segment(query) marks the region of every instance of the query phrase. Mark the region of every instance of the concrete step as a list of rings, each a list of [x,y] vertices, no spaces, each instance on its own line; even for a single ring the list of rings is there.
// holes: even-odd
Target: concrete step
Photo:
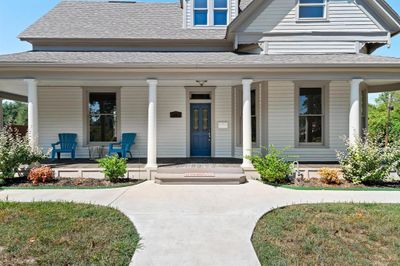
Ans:
[[[247,182],[245,175],[242,173],[220,173],[206,172],[202,172],[178,173],[167,173],[163,172],[155,174],[155,183],[163,185],[237,185],[245,183]]]

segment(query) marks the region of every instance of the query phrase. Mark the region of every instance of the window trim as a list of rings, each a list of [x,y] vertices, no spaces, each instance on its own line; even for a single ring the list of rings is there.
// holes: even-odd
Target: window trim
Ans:
[[[83,90],[83,134],[84,138],[83,142],[84,146],[102,146],[106,147],[110,143],[115,143],[120,141],[121,135],[121,89],[120,87],[84,87]],[[90,93],[116,93],[117,117],[117,123],[116,127],[117,141],[113,142],[105,141],[107,142],[90,142],[90,136],[89,105],[88,107]]]
[[[329,81],[300,81],[295,83],[295,120],[295,148],[329,148],[329,96],[328,98],[329,92]],[[300,143],[299,138],[300,133],[299,130],[299,116],[300,118],[299,106],[300,88],[314,88],[316,89],[321,88],[322,108],[322,143]]]
[[[206,29],[213,28],[223,28],[228,26],[231,21],[230,6],[230,2],[231,1],[227,0],[227,7],[225,8],[215,8],[214,5],[214,0],[207,0],[207,8],[195,8],[195,0],[192,1],[191,10],[191,23],[192,27],[197,28],[208,28]],[[215,25],[214,22],[214,11],[216,10],[225,11],[226,9],[227,13],[227,18],[226,25]],[[195,25],[194,16],[196,10],[206,10],[207,12],[207,24],[205,25]]]
[[[329,7],[329,1],[327,0],[322,0],[325,2],[321,3],[300,3],[300,0],[297,1],[296,13],[296,17],[298,22],[313,22],[324,21],[328,21],[328,17],[329,13],[328,11]],[[301,18],[300,15],[300,7],[305,7],[303,6],[307,6],[311,7],[316,6],[320,6],[324,7],[324,13],[323,17],[307,17]]]

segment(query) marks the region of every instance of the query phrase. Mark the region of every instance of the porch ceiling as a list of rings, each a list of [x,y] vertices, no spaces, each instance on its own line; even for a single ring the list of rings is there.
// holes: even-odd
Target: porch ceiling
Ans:
[[[400,90],[400,79],[398,80],[383,80],[376,79],[372,80],[366,80],[365,82],[367,86],[368,84],[368,92],[371,93],[376,93],[389,91],[393,91]]]
[[[0,98],[11,100],[26,102],[27,102],[27,86],[24,80],[12,80],[7,79],[1,80],[0,78]]]

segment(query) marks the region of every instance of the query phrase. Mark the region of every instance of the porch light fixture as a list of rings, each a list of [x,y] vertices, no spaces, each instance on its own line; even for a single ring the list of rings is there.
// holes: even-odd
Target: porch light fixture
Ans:
[[[207,80],[196,80],[197,84],[198,83],[202,88],[206,82],[207,84]]]

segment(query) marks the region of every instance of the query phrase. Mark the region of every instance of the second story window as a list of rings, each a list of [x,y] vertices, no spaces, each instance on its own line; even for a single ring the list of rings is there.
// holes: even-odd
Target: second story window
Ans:
[[[298,17],[300,20],[303,19],[324,19],[326,18],[327,0],[299,0],[298,9]]]
[[[227,1],[228,0],[214,0],[214,13],[213,11],[214,17],[214,25],[221,26],[227,25],[228,10]]]
[[[194,0],[193,7],[193,26],[226,26],[228,23],[228,0]]]
[[[208,0],[194,0],[194,25],[197,26],[204,26],[208,25]]]

